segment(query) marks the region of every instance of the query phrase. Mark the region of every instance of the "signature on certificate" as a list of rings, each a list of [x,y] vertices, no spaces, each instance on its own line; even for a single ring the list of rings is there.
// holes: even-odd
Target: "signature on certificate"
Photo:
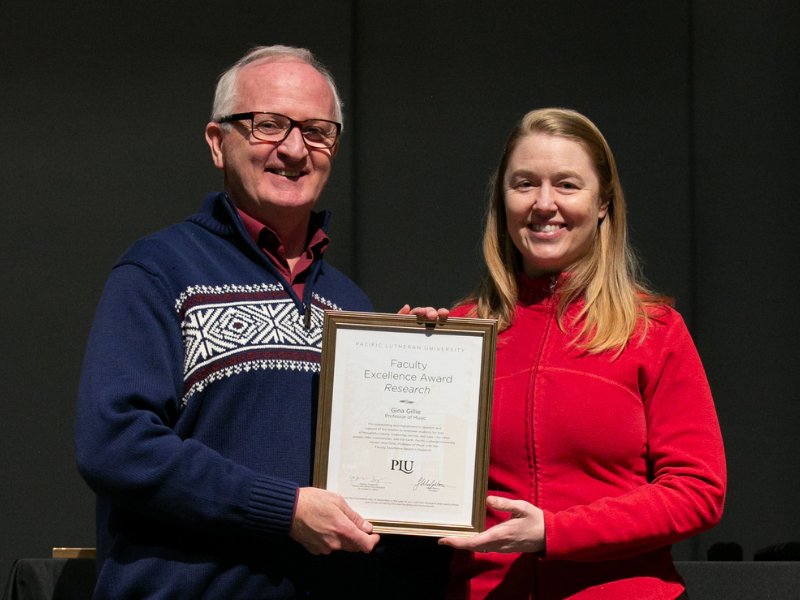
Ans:
[[[350,475],[349,478],[351,485],[356,486],[363,486],[380,485],[385,483],[386,478],[378,478],[374,476],[358,476]]]
[[[443,488],[447,487],[444,483],[439,480],[420,477],[412,489],[415,491],[419,488],[422,487],[430,491],[438,491]]]

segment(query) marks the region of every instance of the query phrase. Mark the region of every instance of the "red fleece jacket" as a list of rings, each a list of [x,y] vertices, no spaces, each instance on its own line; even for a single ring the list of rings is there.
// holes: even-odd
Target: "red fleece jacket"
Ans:
[[[545,515],[546,557],[529,554],[476,554],[458,551],[454,557],[448,598],[554,599],[607,600],[624,598],[672,600],[683,592],[683,583],[672,563],[670,544],[714,526],[721,517],[725,494],[726,472],[724,452],[716,413],[703,367],[682,318],[669,307],[654,308],[645,340],[637,336],[616,360],[612,353],[588,354],[569,345],[574,333],[560,331],[556,316],[557,288],[553,296],[550,277],[531,280],[523,277],[513,325],[498,337],[489,482],[489,494],[528,501],[542,509]],[[489,510],[487,528],[508,518],[508,514]],[[465,316],[472,306],[454,309],[452,316]],[[566,314],[564,324],[578,307],[573,305]]]

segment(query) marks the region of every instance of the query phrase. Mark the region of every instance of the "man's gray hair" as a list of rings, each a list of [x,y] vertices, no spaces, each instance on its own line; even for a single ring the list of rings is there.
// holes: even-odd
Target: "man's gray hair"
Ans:
[[[335,112],[334,119],[338,122],[343,124],[342,103],[332,75],[324,65],[308,49],[279,45],[255,47],[227,70],[221,74],[218,80],[212,111],[211,120],[216,121],[232,113],[236,98],[236,78],[243,67],[256,61],[264,60],[271,62],[289,59],[297,60],[306,63],[314,68],[324,77],[331,89],[335,102]],[[231,123],[225,123],[220,126],[226,129],[230,129]]]

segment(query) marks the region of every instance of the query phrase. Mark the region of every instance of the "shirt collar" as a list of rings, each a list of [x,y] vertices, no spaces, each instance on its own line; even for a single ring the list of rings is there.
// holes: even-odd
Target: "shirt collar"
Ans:
[[[284,246],[277,234],[268,226],[248,215],[237,207],[237,211],[248,234],[255,244],[260,248],[278,265],[288,270]],[[315,260],[320,257],[331,241],[323,229],[325,218],[325,212],[321,213],[312,213],[309,223],[306,247],[304,253],[305,260],[301,261],[306,268]]]

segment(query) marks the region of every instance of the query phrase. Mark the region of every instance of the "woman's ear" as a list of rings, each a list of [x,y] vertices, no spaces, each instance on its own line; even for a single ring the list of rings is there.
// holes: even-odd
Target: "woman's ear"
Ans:
[[[606,200],[600,199],[600,206],[598,216],[598,220],[601,221],[606,217],[610,204],[610,199],[604,199]]]

